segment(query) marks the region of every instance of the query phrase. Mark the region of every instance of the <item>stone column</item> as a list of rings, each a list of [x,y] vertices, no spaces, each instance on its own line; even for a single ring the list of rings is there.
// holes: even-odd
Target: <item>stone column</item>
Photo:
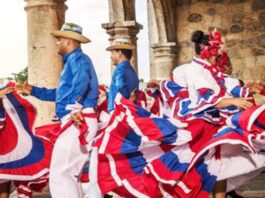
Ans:
[[[160,0],[148,0],[148,24],[149,28],[150,58],[150,70],[151,78],[163,80],[161,79],[167,79],[170,77],[172,70],[175,66],[177,53],[176,36],[176,14],[175,10],[176,4],[176,0],[166,0],[168,1]]]
[[[136,49],[134,50],[133,51],[133,55],[131,61],[131,63],[137,74],[138,71],[137,64],[137,35],[140,29],[142,29],[142,25],[141,25],[135,21],[117,21],[119,22],[115,22],[102,24],[102,26],[110,36],[109,40],[110,40],[111,43],[114,39],[119,38],[129,38],[134,46],[136,46]]]
[[[27,14],[28,47],[28,83],[34,85],[41,87],[53,88],[57,87],[59,76],[62,69],[62,58],[57,54],[55,45],[56,39],[50,35],[51,31],[60,29],[64,22],[65,16],[65,12],[68,7],[64,4],[65,0],[25,0],[27,3],[25,7]],[[43,124],[50,122],[51,117],[54,112],[54,103],[48,102],[41,102],[37,100],[32,98],[32,102],[36,105],[38,112],[37,126]]]
[[[161,80],[169,79],[170,76],[175,65],[176,55],[177,51],[176,47],[176,43],[172,42],[168,43],[162,44],[158,44],[151,46],[152,48],[152,58],[153,56],[152,65],[152,77],[156,79]]]

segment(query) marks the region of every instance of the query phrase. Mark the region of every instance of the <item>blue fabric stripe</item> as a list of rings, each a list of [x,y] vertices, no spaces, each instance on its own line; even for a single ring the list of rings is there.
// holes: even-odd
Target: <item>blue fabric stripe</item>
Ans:
[[[129,153],[125,154],[129,162],[130,166],[130,167],[133,171],[134,173],[138,174],[142,174],[143,172],[144,167],[148,164],[147,163],[142,153],[138,151],[138,152]]]
[[[129,153],[133,152],[138,151],[138,147],[140,146],[141,142],[141,137],[138,135],[133,131],[129,131],[129,132],[125,138],[124,137],[123,143],[121,147],[121,148],[120,152],[123,153]]]
[[[255,125],[260,128],[265,130],[265,125],[258,121],[255,121],[254,124]]]
[[[82,169],[82,173],[89,173],[89,167],[87,166]]]
[[[223,129],[214,135],[213,136],[212,138],[218,138],[226,134],[231,133],[236,133],[240,135],[244,134],[243,133],[242,129],[240,128],[235,128],[227,127]]]
[[[229,106],[221,109],[229,110],[230,111],[234,111],[238,109],[236,106],[232,105]]]
[[[166,84],[167,87],[175,96],[178,92],[179,94],[179,91],[184,87],[182,87],[176,83],[172,81],[168,81]]]
[[[28,119],[26,110],[16,99],[12,94],[6,94],[7,97],[14,107],[16,107],[16,110],[21,121],[27,133],[31,136],[32,140],[32,147],[29,154],[22,159],[6,163],[0,163],[0,169],[14,169],[23,167],[28,166],[35,163],[39,161],[44,157],[45,153],[45,151],[43,143],[35,136],[34,136],[30,130],[28,123]]]
[[[156,98],[157,97],[161,95],[160,91],[158,90],[160,89],[156,89],[152,94],[152,97]]]
[[[203,190],[209,192],[209,193],[212,192],[214,186],[216,182],[217,177],[215,175],[211,175],[208,171],[208,166],[204,163],[200,162],[202,163],[199,163],[196,167],[196,169],[197,173],[201,175],[202,179],[201,178],[202,188]]]
[[[28,133],[29,134],[32,136],[31,129],[30,131],[29,123],[27,115],[27,111],[26,110],[17,100],[14,95],[10,94],[6,95],[8,99],[15,108],[19,117],[24,128]]]
[[[233,115],[231,119],[233,125],[234,124],[236,126],[240,126],[239,121],[239,119],[241,115],[242,111],[240,112],[238,112]]]
[[[208,101],[210,97],[211,95],[212,97],[212,90],[208,89],[210,90],[207,90],[207,92],[201,95],[199,95],[197,102],[198,105],[201,100],[202,98],[204,101]],[[198,92],[199,94],[199,89]]]
[[[208,118],[215,119],[220,119],[221,117],[218,109],[214,108],[211,107],[211,108],[205,110],[204,112],[204,116]]]
[[[169,144],[170,143],[174,143],[176,141],[177,137],[177,127],[170,122],[166,119],[162,118],[151,118],[155,124],[159,129],[163,136],[163,141],[161,142]]]
[[[5,109],[4,108],[0,108],[0,118],[5,118]]]
[[[188,169],[189,163],[181,163],[179,160],[178,156],[172,152],[170,151],[166,153],[159,158],[162,162],[167,168],[168,169],[173,172],[184,172]]]
[[[214,139],[214,138],[218,138],[229,133],[233,133],[234,131],[234,129],[230,127],[227,127],[223,129],[211,137]]]
[[[141,117],[150,117],[151,115],[151,113],[147,110],[137,105],[135,105],[136,109],[137,116],[138,115]]]
[[[2,99],[0,97],[0,104],[1,102],[0,107],[0,118],[4,118],[5,116],[5,110],[2,103]],[[0,91],[1,90],[7,87],[5,85],[4,87],[0,87]]]
[[[180,110],[181,108],[180,113],[181,115],[185,115],[189,114],[192,110],[192,108],[189,108],[190,104],[191,104],[191,100],[184,100],[186,101],[181,101],[180,105],[181,104]]]
[[[242,88],[243,87],[237,86],[231,90],[231,94],[235,97],[238,98],[236,97],[241,97],[240,93]]]

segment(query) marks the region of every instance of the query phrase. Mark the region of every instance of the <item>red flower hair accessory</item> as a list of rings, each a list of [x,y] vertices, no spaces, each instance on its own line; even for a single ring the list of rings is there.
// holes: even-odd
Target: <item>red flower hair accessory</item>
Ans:
[[[200,54],[200,58],[205,59],[210,57],[211,56],[217,56],[220,45],[224,44],[223,43],[221,39],[222,35],[221,32],[215,31],[211,32],[209,32],[208,36],[210,45],[206,46],[202,46],[202,50]]]
[[[225,51],[222,51],[221,55],[216,61],[216,66],[221,70],[219,71],[224,72],[225,68],[224,67],[225,65],[229,65],[230,61],[230,59],[228,55]]]

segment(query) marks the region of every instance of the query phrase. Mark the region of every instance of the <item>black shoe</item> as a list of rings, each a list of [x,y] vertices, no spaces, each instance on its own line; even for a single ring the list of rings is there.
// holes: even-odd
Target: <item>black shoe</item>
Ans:
[[[237,194],[236,191],[231,191],[225,194],[228,195],[232,197],[233,198],[245,198],[242,196]]]
[[[104,198],[112,198],[114,196],[107,194],[106,195],[105,193]]]

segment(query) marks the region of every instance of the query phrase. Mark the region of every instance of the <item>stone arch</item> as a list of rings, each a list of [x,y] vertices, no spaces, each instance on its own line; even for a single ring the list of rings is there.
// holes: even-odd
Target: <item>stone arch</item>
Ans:
[[[109,5],[109,10],[110,10],[109,14],[110,18],[110,22],[123,21],[135,21],[135,0],[122,0],[116,1],[110,0],[108,1]]]
[[[162,1],[164,0],[148,0],[148,11],[149,29],[150,27],[149,36],[149,40],[151,49],[150,50],[150,56],[151,78],[161,79],[165,79],[169,77],[173,68],[175,64],[176,54],[176,22],[175,24],[176,19],[175,15],[176,1],[174,0]]]
[[[176,26],[175,22],[176,14],[175,10],[174,10],[176,6],[176,2],[175,0],[165,1],[149,0],[150,8],[150,12],[152,9],[152,15],[154,15],[155,16],[148,18],[151,22],[151,24],[154,24],[157,35],[158,38],[156,40],[160,43],[175,42],[176,34]]]
[[[140,29],[142,29],[142,25],[136,22],[135,13],[135,0],[109,0],[109,13],[110,19],[109,23],[102,24],[102,26],[107,32],[110,36],[109,40],[110,40],[111,43],[114,39],[118,38],[122,38],[125,37],[130,39],[132,43],[136,46],[136,48],[133,52],[133,56],[131,60],[131,63],[134,68],[136,72],[138,72],[137,63],[137,35]]]

